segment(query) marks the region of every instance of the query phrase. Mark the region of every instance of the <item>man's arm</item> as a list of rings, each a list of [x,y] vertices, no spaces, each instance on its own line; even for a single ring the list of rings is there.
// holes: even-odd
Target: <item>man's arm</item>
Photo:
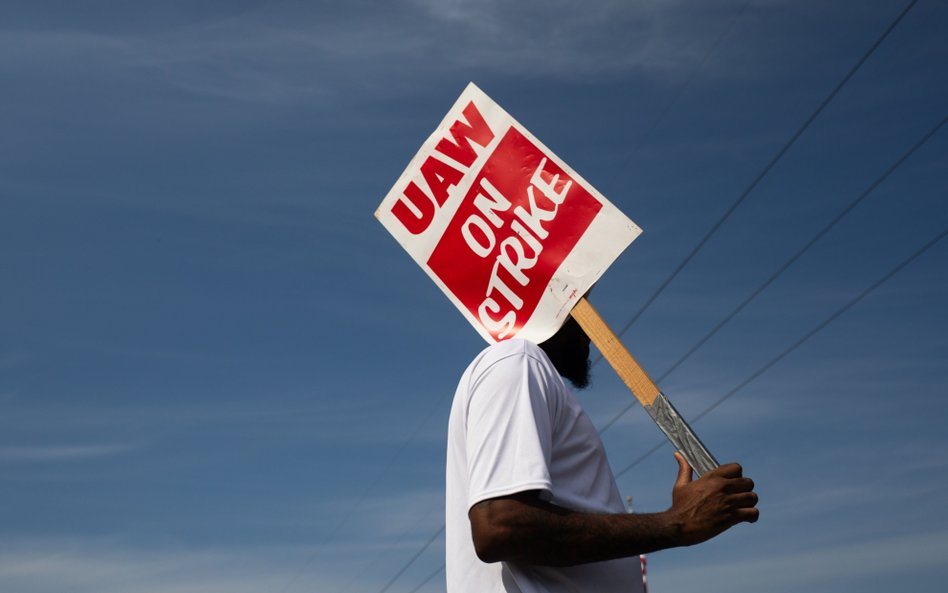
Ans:
[[[742,476],[742,467],[736,463],[722,466],[693,481],[691,468],[678,453],[679,473],[672,492],[673,504],[666,512],[651,514],[596,514],[575,512],[541,501],[534,491],[481,501],[469,510],[475,551],[483,562],[511,561],[539,565],[566,566],[631,556],[674,547],[693,545],[707,540],[740,522],[754,522],[758,519],[757,496],[753,491],[753,481]]]

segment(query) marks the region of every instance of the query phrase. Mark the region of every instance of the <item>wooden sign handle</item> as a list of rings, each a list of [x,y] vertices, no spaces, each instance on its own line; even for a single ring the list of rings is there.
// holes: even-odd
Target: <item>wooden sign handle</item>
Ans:
[[[585,297],[582,297],[574,307],[571,314],[604,357],[643,406],[650,406],[661,392],[659,388],[638,363]]]
[[[571,314],[633,394],[672,443],[681,453],[698,474],[702,475],[719,465],[715,459],[665,396],[588,301],[582,297],[572,310]]]

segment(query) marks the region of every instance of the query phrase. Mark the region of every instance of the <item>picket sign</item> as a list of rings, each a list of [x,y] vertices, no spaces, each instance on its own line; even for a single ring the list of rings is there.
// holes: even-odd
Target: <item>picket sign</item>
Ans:
[[[642,230],[579,175],[473,84],[469,84],[433,134],[427,139],[377,209],[375,216],[439,287],[484,339],[491,343],[516,337],[539,343],[551,337],[571,314],[666,434],[700,474],[718,465],[676,411],[583,296]]]
[[[515,337],[541,343],[555,333],[578,301],[641,230],[601,194],[473,84],[469,85],[432,135],[425,142],[376,211],[377,218],[448,297],[484,339],[491,343]]]

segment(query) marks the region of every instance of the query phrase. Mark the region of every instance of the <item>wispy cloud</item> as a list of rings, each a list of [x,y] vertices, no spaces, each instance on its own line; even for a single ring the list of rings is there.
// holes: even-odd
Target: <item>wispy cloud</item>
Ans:
[[[288,582],[288,574],[297,568],[307,551],[302,548],[211,549],[143,549],[121,543],[91,540],[34,540],[27,542],[7,543],[0,548],[0,590],[27,593],[42,593],[68,590],[80,593],[181,593],[199,591],[206,593],[257,593],[261,591],[277,591]],[[342,577],[332,577],[332,564],[328,563],[302,575],[297,584],[301,590],[334,590],[340,586]]]
[[[71,445],[50,445],[12,446],[0,447],[0,462],[70,462],[112,457],[123,454],[133,449],[135,445],[111,443],[111,444]]]
[[[326,545],[316,542],[297,545],[186,545],[142,544],[118,538],[87,537],[7,538],[0,545],[0,590],[22,593],[58,593],[65,590],[77,593],[254,593],[268,592],[339,591],[352,586],[359,590],[378,590],[394,571],[386,553],[400,560],[419,548],[431,536],[431,529],[417,537],[407,536],[395,542],[369,537],[345,542],[333,541]],[[439,541],[430,551],[436,562],[443,549]]]
[[[389,494],[372,493],[357,503],[358,509],[352,516],[347,527],[356,533],[373,533],[375,538],[381,539],[428,536],[443,523],[444,503],[444,491],[439,489],[402,490]],[[356,506],[357,501],[350,498],[337,501],[329,504],[338,508],[333,516],[342,517]]]
[[[481,67],[525,75],[553,75],[577,78],[594,78],[605,74],[637,69],[656,72],[674,71],[691,62],[698,50],[693,43],[668,29],[668,9],[680,4],[676,1],[643,3],[605,2],[583,5],[565,1],[520,3],[515,10],[507,3],[489,0],[475,3],[441,2],[434,0],[417,0],[430,18],[463,40],[462,51],[448,52],[458,65]]]
[[[54,69],[77,74],[137,79],[201,95],[264,103],[328,100],[354,88],[391,92],[414,80],[463,68],[527,76],[587,79],[636,70],[665,76],[691,67],[708,42],[707,18],[722,15],[678,10],[678,0],[645,3],[605,2],[583,5],[565,1],[520,3],[515,7],[493,0],[469,3],[411,0],[368,11],[339,7],[311,10],[284,3],[225,20],[149,32],[66,30],[0,30],[0,68]]]

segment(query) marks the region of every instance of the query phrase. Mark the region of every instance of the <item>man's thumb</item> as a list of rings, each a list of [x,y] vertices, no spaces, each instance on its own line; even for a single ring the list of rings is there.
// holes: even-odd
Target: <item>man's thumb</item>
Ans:
[[[675,457],[679,465],[678,475],[675,484],[676,488],[686,485],[692,481],[692,469],[689,463],[685,459],[681,453],[675,452]]]

